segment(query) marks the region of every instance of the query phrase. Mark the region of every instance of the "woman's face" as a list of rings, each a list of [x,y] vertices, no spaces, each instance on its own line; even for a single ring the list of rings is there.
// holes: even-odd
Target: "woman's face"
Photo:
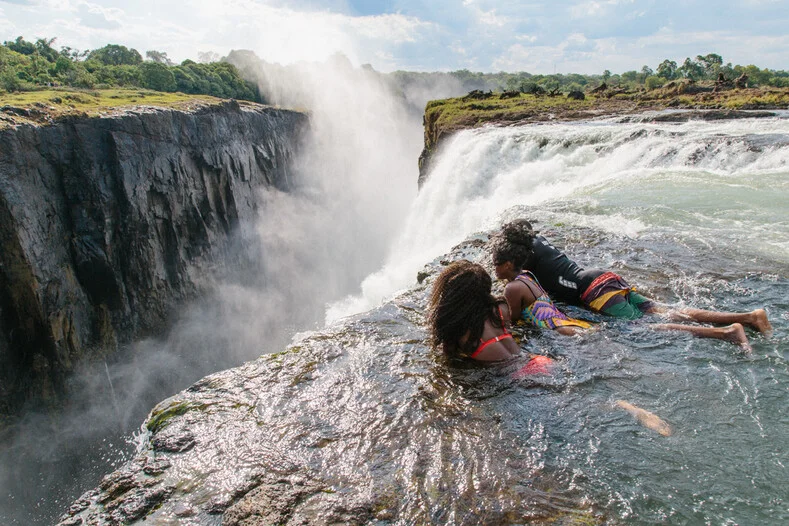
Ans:
[[[516,275],[514,269],[514,265],[512,261],[494,261],[494,269],[497,279],[503,279],[512,280]]]

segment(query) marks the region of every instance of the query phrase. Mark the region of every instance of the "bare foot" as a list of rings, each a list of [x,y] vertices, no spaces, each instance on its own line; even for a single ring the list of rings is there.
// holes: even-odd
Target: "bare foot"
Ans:
[[[750,319],[748,323],[766,337],[772,336],[773,329],[769,321],[765,309],[756,309],[750,313]]]
[[[752,348],[745,333],[743,326],[739,323],[735,323],[723,328],[724,334],[724,339],[737,343],[744,351],[748,353],[752,352]]]

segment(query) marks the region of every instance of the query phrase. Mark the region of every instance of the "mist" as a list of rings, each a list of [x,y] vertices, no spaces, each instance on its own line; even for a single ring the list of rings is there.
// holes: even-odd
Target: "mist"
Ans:
[[[286,66],[265,63],[250,52],[236,52],[229,57],[248,78],[256,80],[268,103],[309,112],[311,130],[295,167],[291,190],[284,192],[266,189],[260,192],[260,215],[255,223],[242,225],[234,235],[236,251],[228,260],[245,262],[240,268],[223,268],[217,275],[205,277],[206,296],[182,308],[166,336],[130,343],[98,363],[83,364],[70,379],[67,404],[56,413],[32,407],[23,410],[21,418],[3,431],[0,453],[0,522],[7,524],[51,524],[77,498],[132,454],[145,417],[155,404],[183,389],[204,376],[284,348],[295,333],[320,328],[331,303],[360,293],[362,280],[382,267],[417,195],[417,160],[423,145],[422,114],[426,100],[459,94],[464,88],[444,75],[410,86],[365,67],[355,67],[341,54],[320,63],[302,63]]]

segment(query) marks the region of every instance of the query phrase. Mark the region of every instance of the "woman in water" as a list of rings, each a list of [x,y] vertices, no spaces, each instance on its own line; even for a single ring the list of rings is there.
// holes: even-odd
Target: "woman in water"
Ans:
[[[448,356],[458,358],[470,358],[482,361],[495,361],[504,360],[520,355],[519,347],[505,327],[514,313],[508,300],[491,295],[492,279],[483,266],[462,259],[447,266],[436,279],[429,302],[428,319],[432,341],[435,347],[441,346]],[[589,328],[589,323],[569,318],[556,308],[548,296],[536,282],[521,299],[526,307],[521,310],[528,313],[528,320],[536,327],[554,329],[563,334],[574,334],[577,328]],[[522,315],[519,310],[517,320]]]
[[[429,301],[428,320],[433,347],[441,347],[450,358],[470,358],[482,361],[496,361],[507,360],[520,354],[519,346],[507,330],[505,324],[509,319],[509,310],[505,301],[491,294],[492,280],[487,271],[480,265],[462,259],[446,266],[436,279]]]
[[[594,311],[621,318],[632,319],[640,318],[644,313],[665,313],[674,321],[689,321],[731,324],[726,327],[718,328],[673,324],[654,325],[657,329],[686,331],[700,337],[709,337],[734,341],[746,349],[750,348],[742,324],[750,325],[763,333],[769,333],[771,328],[764,309],[758,309],[748,313],[726,313],[689,308],[670,310],[637,293],[617,274],[597,269],[584,270],[533,230],[531,224],[525,220],[517,220],[504,225],[501,234],[493,240],[493,260],[497,277],[509,281],[505,289],[505,296],[512,310],[512,321],[520,319],[518,298],[529,297],[526,287],[533,291],[532,282],[537,281],[556,299],[572,304],[581,304]]]

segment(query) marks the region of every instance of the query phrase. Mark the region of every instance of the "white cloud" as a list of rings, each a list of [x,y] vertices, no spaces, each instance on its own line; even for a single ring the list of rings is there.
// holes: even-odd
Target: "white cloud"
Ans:
[[[635,0],[588,0],[572,6],[571,6],[569,10],[572,18],[577,19],[596,17],[608,14],[614,7],[622,5],[634,4]]]
[[[78,4],[78,14],[81,24],[87,27],[95,29],[117,29],[121,27],[120,21],[124,18],[125,13],[121,9],[113,8],[107,8],[86,2],[82,2]]]
[[[502,27],[508,22],[505,18],[497,15],[495,9],[488,11],[483,11],[481,9],[478,13],[478,19],[481,23],[485,25],[498,27]]]
[[[2,8],[0,6],[0,31],[10,39],[12,38],[11,35],[14,34],[14,25],[6,16]]]
[[[468,54],[468,50],[458,41],[449,46],[449,49],[455,54],[464,56]]]
[[[433,24],[423,22],[416,18],[404,16],[399,14],[389,14],[365,17],[351,17],[336,15],[340,17],[338,24],[354,30],[359,34],[368,38],[383,39],[391,43],[415,42],[420,33],[433,29]]]
[[[564,42],[559,45],[559,49],[565,50],[584,49],[591,49],[594,45],[590,40],[586,38],[584,34],[580,33],[574,33],[569,35],[568,35]]]
[[[125,0],[36,0],[31,3],[3,1],[4,17],[0,17],[0,29],[10,38],[19,33],[27,38],[58,37],[58,44],[85,50],[116,42],[142,51],[153,49],[164,51],[174,60],[195,59],[198,51],[213,51],[225,56],[231,49],[251,49],[267,61],[285,63],[307,60],[323,60],[337,52],[347,55],[353,64],[371,63],[379,72],[395,69],[444,70],[467,68],[481,71],[526,70],[535,73],[615,71],[638,69],[644,64],[654,67],[665,58],[682,61],[685,57],[714,52],[735,63],[752,63],[778,69],[786,68],[789,56],[781,21],[789,16],[785,1],[748,0],[744,3],[723,0],[720,9],[706,11],[703,19],[696,16],[698,8],[694,3],[678,4],[668,11],[654,0],[562,0],[552,3],[520,1],[504,3],[493,0],[436,0],[428,5],[421,0],[400,0],[397,13],[353,17],[347,0],[186,0],[182,3],[141,0],[133,4]],[[735,16],[747,12],[754,17]]]
[[[437,30],[434,24],[401,14],[388,14],[369,16],[355,16],[324,10],[298,10],[294,3],[261,2],[254,0],[228,0],[224,2],[209,0],[195,0],[182,4],[144,0],[128,8],[128,13],[101,0],[41,0],[37,6],[14,6],[18,20],[25,18],[25,37],[57,36],[59,43],[81,49],[91,49],[115,42],[143,51],[153,49],[164,51],[174,60],[196,59],[198,51],[211,50],[223,55],[234,49],[251,49],[267,61],[285,63],[307,60],[323,60],[339,51],[356,63],[373,62],[377,57],[388,56],[395,57],[398,46],[412,44]],[[387,63],[396,69],[397,60],[389,59]],[[115,0],[114,5],[124,5]]]

